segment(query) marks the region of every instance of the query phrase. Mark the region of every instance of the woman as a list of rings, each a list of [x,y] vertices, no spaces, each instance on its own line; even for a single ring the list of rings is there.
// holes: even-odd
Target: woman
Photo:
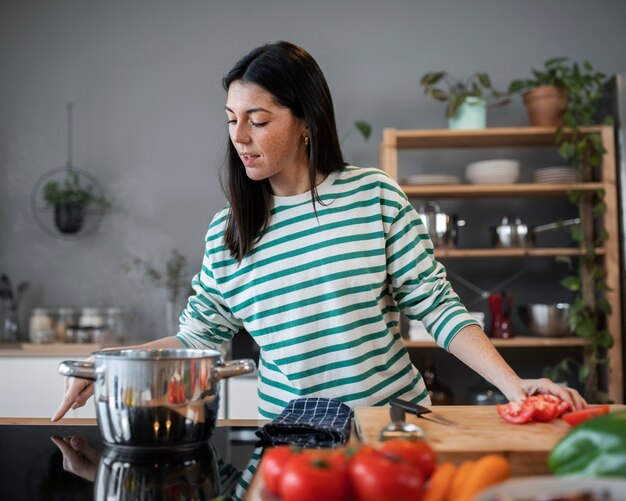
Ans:
[[[521,380],[501,357],[451,289],[442,265],[434,260],[432,243],[414,208],[394,180],[378,169],[352,167],[344,163],[337,138],[331,95],[319,66],[305,50],[287,42],[278,42],[257,48],[238,62],[222,81],[227,92],[226,112],[230,141],[227,157],[229,205],[215,216],[208,229],[203,267],[192,283],[195,291],[181,317],[178,335],[148,343],[142,347],[218,347],[244,327],[261,347],[259,370],[259,417],[274,418],[291,399],[303,396],[335,397],[351,406],[381,405],[396,397],[428,404],[430,399],[420,374],[411,363],[399,332],[400,310],[410,318],[422,320],[436,342],[496,386],[513,402],[533,393],[551,393],[567,401],[576,410],[586,404],[577,391],[561,387],[546,379]],[[82,406],[93,391],[88,382],[70,379],[63,402],[52,420],[58,420],[68,409]]]

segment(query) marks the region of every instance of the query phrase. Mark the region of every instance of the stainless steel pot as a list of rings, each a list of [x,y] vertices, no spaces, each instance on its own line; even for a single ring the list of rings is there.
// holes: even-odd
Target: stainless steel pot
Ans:
[[[458,228],[465,225],[465,221],[460,219],[454,214],[449,214],[442,212],[440,207],[435,201],[428,201],[418,209],[418,213],[422,221],[428,232],[433,244],[437,248],[452,248],[456,247],[458,235]]]
[[[107,447],[104,450],[98,466],[94,489],[94,500],[99,501],[113,500],[120,501],[134,501],[140,499],[199,499],[207,500],[216,498],[223,493],[218,467],[218,458],[208,444],[191,451],[161,454],[156,453],[138,454],[120,453],[118,449]]]
[[[255,362],[250,359],[222,361],[220,352],[213,350],[171,349],[120,349],[94,352],[94,362],[65,361],[60,364],[59,371],[62,375],[94,380],[96,412],[99,429],[104,441],[112,446],[139,448],[194,446],[207,441],[213,433],[219,405],[219,379],[245,374],[255,370]]]
[[[535,238],[536,234],[544,232],[557,230],[567,226],[575,225],[580,223],[580,219],[578,218],[536,226],[530,226],[522,223],[520,218],[512,216],[505,216],[500,225],[491,228],[493,246],[498,248],[519,247],[532,247],[535,242]]]
[[[518,311],[520,319],[524,327],[532,334],[536,336],[547,337],[561,337],[571,335],[568,323],[568,317],[570,308],[570,304],[564,303],[558,303],[554,304],[527,304],[518,306]]]

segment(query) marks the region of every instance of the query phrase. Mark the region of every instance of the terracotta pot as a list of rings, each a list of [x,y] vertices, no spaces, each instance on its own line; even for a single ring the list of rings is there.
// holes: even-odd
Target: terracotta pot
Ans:
[[[563,114],[567,108],[569,93],[566,89],[550,86],[540,86],[523,94],[523,100],[528,112],[531,126],[560,126],[563,122]]]

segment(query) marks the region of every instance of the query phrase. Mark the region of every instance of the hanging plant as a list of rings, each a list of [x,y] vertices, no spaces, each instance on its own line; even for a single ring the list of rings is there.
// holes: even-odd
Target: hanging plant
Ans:
[[[561,281],[562,286],[576,295],[568,317],[570,330],[588,342],[586,356],[583,364],[574,364],[569,358],[561,362],[560,368],[577,365],[578,380],[583,385],[585,397],[591,402],[600,400],[598,384],[598,370],[608,364],[607,350],[613,345],[613,338],[606,328],[606,316],[611,313],[611,306],[604,296],[607,289],[605,281],[605,269],[595,249],[602,246],[608,235],[604,228],[594,233],[594,222],[606,213],[606,206],[603,200],[604,190],[589,191],[573,190],[568,195],[570,202],[578,207],[581,223],[569,229],[571,236],[583,251],[576,266],[571,257],[560,256],[556,259],[567,264],[572,273]],[[605,150],[599,133],[588,133],[582,128],[594,125],[594,116],[598,101],[602,98],[605,75],[594,70],[589,61],[582,64],[573,63],[562,81],[569,94],[568,106],[563,116],[563,125],[557,128],[556,138],[559,154],[576,168],[580,182],[592,181],[596,170],[600,167]],[[591,240],[586,237],[591,234],[595,235]]]
[[[91,206],[103,209],[109,208],[112,204],[105,197],[95,196],[93,186],[81,184],[78,171],[68,166],[65,178],[62,183],[55,180],[47,182],[43,188],[43,197],[47,204],[54,209],[54,218],[57,229],[62,233],[76,233],[82,228],[86,211]]]

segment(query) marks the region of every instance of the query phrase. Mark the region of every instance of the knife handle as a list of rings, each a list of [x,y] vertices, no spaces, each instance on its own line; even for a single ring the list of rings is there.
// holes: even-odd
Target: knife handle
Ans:
[[[418,416],[431,412],[431,410],[418,404],[415,404],[401,399],[393,399],[389,402],[392,407],[397,407],[401,408]]]

